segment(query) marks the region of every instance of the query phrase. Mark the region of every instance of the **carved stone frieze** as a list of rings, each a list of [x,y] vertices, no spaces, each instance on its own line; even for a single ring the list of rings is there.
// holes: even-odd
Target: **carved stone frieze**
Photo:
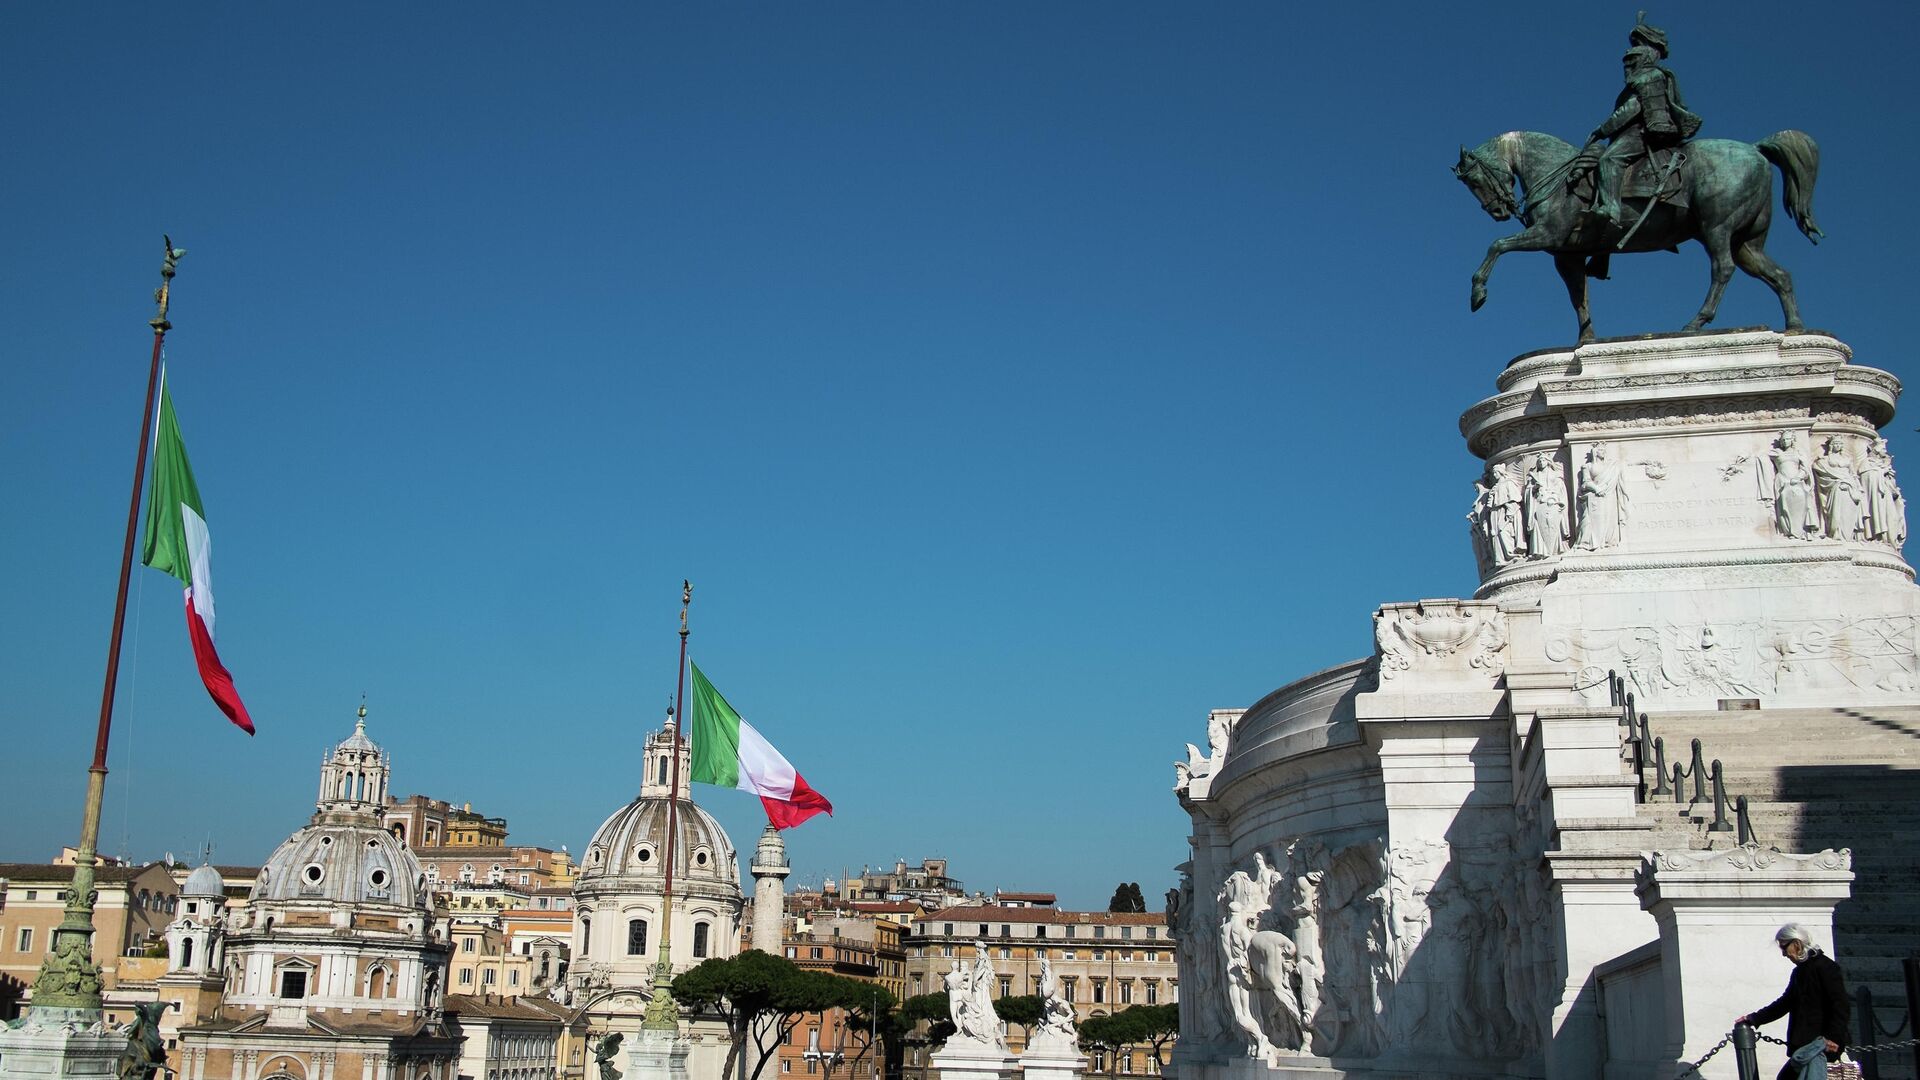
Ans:
[[[1769,395],[1755,398],[1716,397],[1567,408],[1566,413],[1568,431],[1575,434],[1627,428],[1702,427],[1806,419],[1810,412],[1810,399],[1805,395]]]
[[[1548,660],[1577,667],[1583,681],[1602,679],[1609,670],[1625,675],[1641,702],[1768,696],[1787,691],[1813,691],[1830,687],[1865,692],[1897,692],[1914,681],[1920,666],[1915,650],[1917,617],[1910,615],[1808,615],[1803,618],[1730,620],[1714,623],[1661,623],[1610,629],[1564,628],[1550,630],[1543,645]]]

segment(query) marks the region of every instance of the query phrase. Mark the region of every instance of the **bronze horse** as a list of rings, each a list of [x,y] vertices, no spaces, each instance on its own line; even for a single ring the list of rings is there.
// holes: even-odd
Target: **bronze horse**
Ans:
[[[1789,331],[1803,327],[1790,275],[1764,252],[1771,217],[1771,162],[1783,173],[1785,208],[1803,233],[1816,244],[1823,234],[1812,217],[1812,194],[1818,170],[1818,146],[1804,133],[1788,129],[1752,144],[1720,139],[1697,140],[1681,147],[1689,162],[1679,171],[1674,200],[1626,199],[1622,222],[1604,229],[1594,228],[1579,184],[1591,182],[1580,167],[1590,160],[1569,143],[1547,134],[1520,130],[1497,136],[1470,151],[1463,147],[1454,172],[1497,222],[1517,217],[1526,229],[1494,241],[1473,278],[1471,308],[1476,311],[1487,301],[1487,281],[1497,258],[1510,251],[1545,251],[1552,254],[1578,317],[1581,342],[1594,340],[1588,305],[1586,277],[1606,277],[1606,257],[1617,249],[1632,252],[1672,250],[1689,239],[1700,242],[1710,255],[1712,274],[1706,301],[1685,330],[1699,330],[1712,321],[1735,266],[1768,284],[1778,295]]]

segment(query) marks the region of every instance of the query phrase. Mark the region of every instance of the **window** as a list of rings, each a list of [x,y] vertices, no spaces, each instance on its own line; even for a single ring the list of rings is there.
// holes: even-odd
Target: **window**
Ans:
[[[1070,1003],[1076,1001],[1076,993],[1077,979],[1073,977],[1066,977],[1061,979],[1061,991],[1063,999]]]
[[[307,972],[300,970],[288,970],[282,972],[279,997],[283,999],[295,1000],[302,999],[306,996],[306,988]]]
[[[1001,924],[1000,929],[1000,936],[1003,938],[1011,937],[1011,928],[1009,924]]]
[[[1063,959],[1071,961],[1077,959],[1077,950],[1073,949],[1067,949],[1063,951]]]
[[[1093,936],[1097,939],[1104,939],[1106,927],[1103,925],[1096,925],[1093,929]]]
[[[792,959],[797,958],[797,948],[790,946],[786,948],[786,954],[787,958]]]
[[[370,974],[368,996],[376,998],[383,998],[387,996],[388,976],[385,968],[375,967]]]
[[[193,946],[194,942],[192,938],[188,937],[183,940],[180,961],[181,968],[191,967],[193,960]]]
[[[1120,1058],[1121,1073],[1126,1074],[1132,1074],[1134,1070],[1133,1067],[1133,1057],[1130,1053]]]
[[[783,1059],[780,1064],[781,1066],[780,1070],[782,1074],[787,1074],[791,1072],[791,1060],[787,1059]]]
[[[708,946],[709,924],[705,922],[695,922],[693,930],[692,954],[694,958],[704,958],[708,956]]]
[[[942,947],[942,957],[950,958],[955,956],[954,946],[950,945],[947,945]]]
[[[591,939],[591,920],[583,916],[581,920],[581,951],[584,956],[590,949]]]
[[[1150,1005],[1158,1003],[1158,980],[1148,980],[1145,985],[1145,1003]]]
[[[1157,939],[1157,928],[1150,926],[1146,928],[1145,933],[1146,939],[1150,941]]]
[[[1119,983],[1119,1004],[1132,1004],[1134,996],[1134,986],[1132,980],[1124,980]]]
[[[1069,939],[1075,938],[1075,927],[1072,925],[1068,925],[1064,927],[1063,936]]]
[[[1010,947],[1002,947],[999,950],[999,959],[1008,960],[1012,959],[1012,951]]]
[[[1106,1071],[1106,1056],[1104,1051],[1095,1051],[1093,1057],[1092,1070],[1097,1073]]]
[[[459,982],[463,985],[471,985],[473,978],[473,970],[470,968],[462,968],[459,973]]]
[[[24,953],[31,952],[33,945],[33,927],[23,927],[19,929],[17,943],[17,951]]]
[[[1046,925],[1038,925],[1035,929],[1035,938],[1046,938]]]
[[[1049,956],[1047,951],[1044,947],[1040,947],[1033,950],[1034,959],[1045,959]]]
[[[811,958],[816,960],[823,959],[823,947],[815,946],[810,949]]]
[[[627,955],[643,955],[646,951],[648,927],[647,922],[643,919],[632,919],[628,925],[627,948]]]
[[[476,939],[470,935],[462,938],[462,951],[467,952],[474,952],[476,949]]]
[[[1091,953],[1091,959],[1095,961],[1100,961],[1106,959],[1105,950],[1099,949],[1094,949]]]
[[[1106,984],[1104,979],[1094,979],[1091,983],[1092,1002],[1098,1005],[1106,1002]]]
[[[978,924],[978,932],[977,936],[983,938],[989,936],[989,924]]]
[[[949,937],[953,935],[954,931],[954,923],[944,923],[944,935]]]
[[[508,984],[511,986],[518,986],[520,982],[520,973],[517,968],[509,972]]]
[[[1121,936],[1122,940],[1130,940],[1132,937],[1132,926],[1124,926],[1120,928]]]
[[[490,967],[483,970],[481,980],[483,985],[493,985],[496,980],[496,969]]]

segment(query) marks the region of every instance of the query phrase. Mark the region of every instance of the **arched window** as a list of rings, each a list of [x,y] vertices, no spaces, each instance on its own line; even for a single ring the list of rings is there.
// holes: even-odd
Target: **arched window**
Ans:
[[[138,894],[136,904],[142,909],[147,909],[150,905],[150,899],[148,890],[142,889]]]
[[[661,785],[666,785],[668,782],[668,758],[664,755],[658,759],[657,780],[656,782]]]
[[[193,960],[193,949],[194,941],[190,936],[183,939],[179,964],[181,968],[191,967]]]
[[[475,870],[471,863],[463,865],[459,873],[459,878],[462,883],[471,884],[474,880]]]
[[[629,921],[628,925],[627,948],[627,955],[643,955],[646,951],[648,927],[646,920],[637,918]]]
[[[581,930],[581,940],[580,951],[583,956],[589,954],[591,942],[591,919],[583,915],[580,920]]]
[[[368,996],[374,998],[383,998],[388,996],[388,974],[385,968],[376,966],[370,974],[368,986]]]
[[[706,958],[708,954],[709,923],[702,921],[694,923],[693,932],[692,954],[694,958]]]

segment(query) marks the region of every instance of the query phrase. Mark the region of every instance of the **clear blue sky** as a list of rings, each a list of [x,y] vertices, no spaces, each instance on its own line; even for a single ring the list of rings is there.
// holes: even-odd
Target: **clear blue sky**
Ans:
[[[1455,426],[1512,354],[1569,341],[1573,316],[1544,256],[1510,256],[1477,316],[1466,310],[1470,271],[1501,232],[1448,172],[1459,147],[1517,127],[1580,137],[1609,111],[1634,5],[695,5],[8,6],[0,15],[7,235],[0,267],[10,617],[0,629],[0,856],[41,860],[75,837],[99,691],[163,230],[185,246],[169,343],[178,409],[213,528],[221,648],[261,729],[252,741],[227,726],[196,683],[172,579],[136,569],[103,844],[145,858],[215,840],[221,861],[256,861],[309,814],[322,749],[347,733],[363,690],[398,785],[509,817],[515,841],[574,848],[638,789],[637,748],[672,694],[678,585],[694,579],[694,653],[713,680],[839,807],[788,836],[799,879],[942,855],[970,887],[1055,888],[1067,904],[1100,905],[1122,879],[1158,896],[1186,850],[1170,765],[1213,707],[1243,706],[1290,678],[1368,652],[1373,606],[1472,591],[1463,517],[1477,469]],[[1917,17],[1912,5],[1689,4],[1653,11],[1707,134],[1750,139],[1797,126],[1823,144],[1817,250],[1777,216],[1772,249],[1797,277],[1806,316],[1896,374],[1910,367]],[[1593,301],[1601,334],[1675,329],[1707,286],[1703,255],[1619,259]],[[1720,326],[1780,322],[1772,294],[1744,276],[1731,285]],[[699,794],[748,849],[762,819],[744,794]]]

